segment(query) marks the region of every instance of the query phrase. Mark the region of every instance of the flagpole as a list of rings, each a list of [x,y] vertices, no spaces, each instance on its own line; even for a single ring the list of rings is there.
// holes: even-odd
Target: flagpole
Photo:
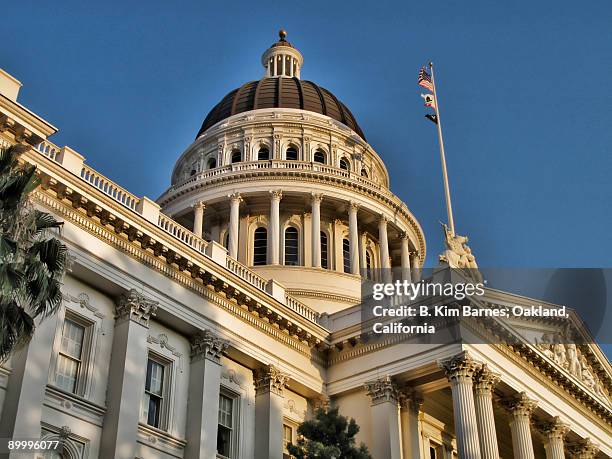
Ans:
[[[456,235],[455,234],[454,222],[452,208],[450,190],[445,155],[440,114],[439,109],[439,105],[435,83],[433,63],[430,61],[429,66],[431,72],[431,76],[437,122],[437,126],[439,141],[441,159],[445,194],[446,203],[449,227],[452,236]]]

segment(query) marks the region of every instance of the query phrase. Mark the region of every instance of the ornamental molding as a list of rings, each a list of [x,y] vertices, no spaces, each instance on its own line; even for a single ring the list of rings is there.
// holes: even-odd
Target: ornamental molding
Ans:
[[[192,362],[195,362],[202,359],[206,359],[219,364],[221,356],[225,354],[230,344],[229,340],[222,339],[209,330],[204,330],[195,334],[190,341],[190,346],[191,350],[190,354]]]
[[[538,402],[532,399],[527,396],[526,392],[523,391],[513,396],[502,400],[501,401],[501,405],[505,408],[516,418],[521,418],[525,417],[529,418],[537,406]]]
[[[567,445],[567,450],[577,459],[594,459],[598,454],[600,449],[599,446],[593,443],[590,438],[587,438],[577,443]]]
[[[447,379],[452,383],[471,382],[476,371],[481,368],[482,364],[475,361],[467,351],[464,351],[449,359],[441,362],[438,364],[445,372]]]
[[[164,258],[168,254],[167,250],[150,251],[146,249],[157,240],[147,236],[138,241],[121,236],[97,222],[90,216],[59,200],[51,194],[52,189],[43,190],[39,189],[34,192],[35,202],[90,234],[146,266],[159,272],[196,293],[217,306],[237,317],[248,325],[262,331],[288,347],[312,358],[314,362],[323,365],[324,361],[318,351],[313,354],[311,348],[321,345],[323,338],[319,338],[304,324],[299,325],[301,335],[294,335],[285,331],[289,326],[293,327],[293,319],[289,320],[273,312],[256,300],[258,293],[252,296],[248,293],[237,297],[233,294],[234,288],[205,269],[203,264],[201,268],[194,263],[183,267]],[[249,284],[245,284],[246,290],[253,289]]]
[[[148,299],[145,296],[134,289],[132,289],[125,293],[121,294],[117,302],[115,309],[115,327],[126,320],[130,320],[143,326],[148,327],[150,318],[154,317],[159,304],[159,302]]]
[[[169,338],[165,333],[161,333],[156,336],[148,335],[147,340],[148,343],[154,344],[158,345],[161,349],[167,349],[172,355],[178,359],[181,359],[183,355],[182,353],[178,352],[177,348],[169,343]]]
[[[546,421],[535,422],[534,425],[538,432],[542,435],[549,440],[555,440],[553,439],[563,440],[567,434],[570,430],[569,425],[562,422],[559,416],[555,416],[552,420]]]
[[[106,318],[104,314],[96,307],[91,304],[89,295],[84,292],[80,292],[76,297],[70,294],[63,294],[63,297],[79,305],[81,308],[89,310],[96,317],[102,319]]]
[[[491,395],[493,390],[500,380],[500,375],[491,371],[486,363],[476,370],[474,377],[474,390],[476,394],[483,395]]]
[[[371,398],[372,406],[386,402],[397,404],[400,398],[400,393],[396,384],[392,381],[390,376],[385,376],[385,377],[372,381],[367,382],[363,385],[368,395]]]
[[[267,366],[254,370],[253,374],[254,376],[254,383],[257,396],[272,393],[281,396],[283,395],[283,391],[289,378],[288,374],[282,372],[276,367],[272,365],[267,365]]]

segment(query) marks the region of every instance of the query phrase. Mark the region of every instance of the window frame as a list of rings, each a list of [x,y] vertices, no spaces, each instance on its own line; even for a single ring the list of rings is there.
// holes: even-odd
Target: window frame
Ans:
[[[264,145],[261,145],[257,152],[257,160],[260,161],[266,161],[271,159],[270,154],[270,150],[268,146]],[[265,158],[261,158],[261,154],[264,149],[267,153],[267,157]]]
[[[345,170],[350,173],[351,169],[350,161],[345,158],[347,157],[341,157],[339,161],[338,166],[340,169]],[[347,167],[343,167],[343,164],[347,165],[345,166]]]
[[[233,149],[230,154],[230,163],[233,164],[243,162],[243,154],[241,150],[239,149]],[[237,160],[234,159],[236,155],[239,155],[239,159]]]
[[[289,144],[285,150],[285,160],[290,161],[299,161],[299,148],[292,144],[290,146]],[[291,150],[295,152],[295,158],[289,158],[287,153]]]
[[[263,226],[259,226],[254,229],[253,234],[253,239],[252,250],[253,248],[252,257],[253,257],[252,264],[254,266],[263,266],[267,265],[268,243],[267,244],[268,232],[267,227]],[[263,230],[265,233],[265,239],[262,239],[266,242],[264,246],[265,248],[263,255],[263,262],[258,262],[256,255],[257,255],[256,250],[257,249],[256,244],[257,239],[256,236],[259,230]]]
[[[350,249],[350,241],[348,238],[344,237],[342,240],[342,244],[343,266],[343,272],[349,274],[351,273]]]
[[[321,266],[322,269],[330,269],[329,260],[330,262],[329,253],[329,241],[330,239],[325,231],[320,231],[320,244]],[[325,251],[324,249],[325,246]]]
[[[283,264],[286,266],[300,266],[300,229],[293,225],[289,225],[284,228],[283,234]],[[287,260],[288,253],[287,248],[287,232],[290,230],[295,231],[296,236],[295,240],[296,244],[295,253],[295,263],[289,262]]]
[[[218,433],[219,431],[219,416],[221,397],[225,397],[232,400],[232,422],[230,440],[231,438],[230,449],[230,456],[225,456],[218,452],[217,443],[216,444],[216,457],[223,459],[236,459],[239,455],[239,444],[240,436],[239,438],[240,420],[240,409],[241,395],[221,384],[219,395],[219,407],[217,411],[217,415]],[[218,438],[217,436],[216,442],[218,442]],[[228,426],[222,426],[226,428]]]
[[[57,349],[57,356],[55,360],[52,382],[53,386],[65,392],[83,397],[85,396],[88,382],[89,372],[89,366],[91,359],[91,352],[94,333],[95,323],[71,310],[66,308],[64,314],[64,316],[59,327],[59,345]],[[65,353],[61,350],[66,321],[70,321],[84,328],[83,337],[74,390],[71,391],[57,384],[57,378],[60,360],[60,357],[64,356],[71,360],[77,360]]]
[[[319,149],[317,149],[313,154],[313,162],[315,163],[322,164],[326,164],[327,161],[326,160],[327,156],[325,152],[323,150]],[[321,155],[323,160],[321,161],[319,161],[315,158],[317,158],[317,154],[319,154]]]
[[[149,427],[163,431],[168,431],[169,425],[169,417],[171,401],[171,390],[174,361],[165,357],[160,354],[149,349],[147,354],[146,365],[145,380],[142,393],[142,397],[140,419],[143,424]],[[147,382],[148,364],[149,360],[161,365],[163,369],[162,386],[161,396],[159,421],[157,426],[148,423],[148,406],[147,409],[147,415],[145,416],[144,406],[145,398],[148,392],[146,388]]]

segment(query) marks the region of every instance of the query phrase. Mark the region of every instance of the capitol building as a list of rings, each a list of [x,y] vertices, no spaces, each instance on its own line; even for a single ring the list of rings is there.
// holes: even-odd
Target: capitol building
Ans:
[[[415,215],[391,190],[383,151],[376,151],[341,97],[302,77],[308,75],[303,56],[281,30],[278,40],[261,55],[262,74],[228,93],[208,112],[196,137],[177,158],[168,188],[156,199],[137,196],[98,172],[83,154],[49,140],[58,129],[17,101],[21,82],[0,69],[0,144],[26,144],[32,147],[22,158],[37,166],[42,185],[33,193],[34,204],[64,222],[61,234],[73,263],[64,280],[62,308],[39,324],[33,339],[0,367],[0,438],[59,440],[62,452],[10,453],[11,458],[289,459],[286,444],[297,441],[297,427],[320,407],[334,406],[361,426],[356,439],[366,445],[374,459],[512,459],[612,458],[612,366],[596,343],[569,344],[519,341],[524,333],[558,334],[558,320],[524,318],[511,322],[518,341],[501,344],[496,320],[463,323],[458,338],[444,343],[416,342],[400,335],[373,336],[364,325],[360,303],[362,283],[380,281],[391,269],[395,279],[418,280],[426,255],[426,237]],[[532,308],[541,301],[487,288],[482,302]],[[575,333],[588,333],[577,325]]]

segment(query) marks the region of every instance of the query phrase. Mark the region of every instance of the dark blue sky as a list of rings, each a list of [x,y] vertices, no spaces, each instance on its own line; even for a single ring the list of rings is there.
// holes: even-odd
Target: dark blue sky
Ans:
[[[68,144],[84,155],[89,164],[136,194],[157,197],[168,184],[173,163],[192,140],[208,110],[230,90],[261,75],[260,54],[276,39],[279,26],[288,29],[288,38],[305,56],[302,76],[331,90],[351,108],[371,143],[389,167],[393,191],[405,200],[426,231],[430,264],[442,249],[442,234],[437,222],[445,217],[437,139],[434,125],[423,118],[425,112],[415,80],[419,67],[431,58],[436,65],[457,231],[468,236],[481,266],[610,266],[612,217],[611,158],[612,130],[612,2],[601,0],[582,5],[570,0],[533,2],[441,1],[417,4],[408,2],[214,2],[105,2],[94,7],[81,2],[10,2],[5,4],[0,65],[24,83],[20,101],[61,129],[53,140],[60,145]]]

